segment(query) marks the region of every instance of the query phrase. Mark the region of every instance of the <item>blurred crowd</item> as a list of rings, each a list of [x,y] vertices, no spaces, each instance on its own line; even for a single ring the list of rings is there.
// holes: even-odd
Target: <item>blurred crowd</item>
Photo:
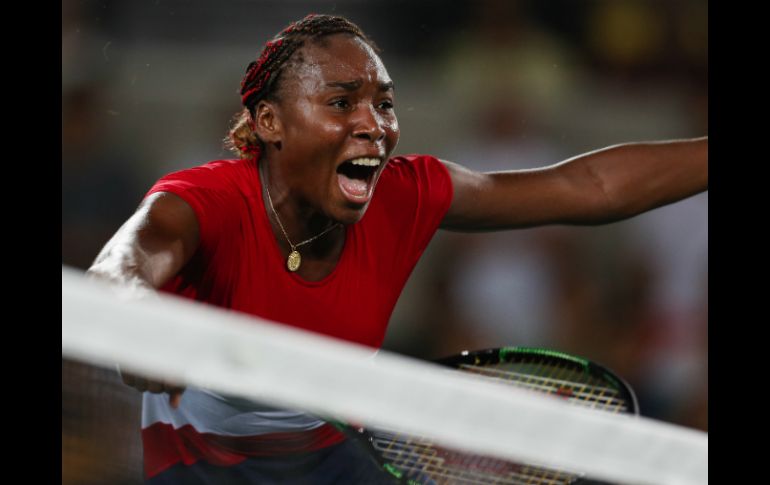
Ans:
[[[697,0],[418,1],[208,2],[203,0],[138,2],[64,0],[62,14],[62,263],[85,269],[109,237],[134,210],[153,181],[168,172],[231,156],[221,144],[231,118],[240,108],[238,90],[242,73],[267,39],[290,22],[311,12],[343,14],[359,24],[382,49],[382,57],[396,85],[396,109],[403,134],[397,153],[426,153],[484,171],[539,167],[580,153],[621,142],[701,136],[708,133],[707,1]],[[613,369],[636,389],[644,415],[707,431],[708,193],[703,194],[619,223],[597,227],[552,227],[487,234],[438,233],[413,274],[394,313],[384,348],[423,358],[437,358],[464,350],[507,345],[543,346],[582,355]],[[84,405],[65,384],[78,387],[77,367],[63,363],[63,419]],[[137,436],[139,396],[120,398],[134,407]]]

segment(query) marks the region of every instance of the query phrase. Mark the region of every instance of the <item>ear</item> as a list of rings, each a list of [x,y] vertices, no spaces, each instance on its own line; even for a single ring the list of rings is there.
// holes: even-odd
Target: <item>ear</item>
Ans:
[[[276,105],[268,101],[262,100],[258,104],[255,109],[255,129],[256,133],[261,140],[267,144],[280,145],[282,138],[282,126],[278,114]]]

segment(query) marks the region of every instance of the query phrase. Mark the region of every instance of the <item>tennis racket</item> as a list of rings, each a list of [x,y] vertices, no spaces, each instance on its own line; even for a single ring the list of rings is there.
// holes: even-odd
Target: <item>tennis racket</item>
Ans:
[[[465,351],[458,355],[438,360],[438,364],[504,382],[513,386],[559,396],[573,404],[618,413],[638,414],[637,400],[630,386],[619,377],[604,367],[586,359],[560,352],[545,349],[522,347],[505,347],[478,351]],[[424,439],[385,431],[348,427],[344,431],[366,447],[381,467],[392,475],[398,483],[414,485],[473,484],[579,484],[584,485],[602,483],[588,480],[579,475],[522,464],[495,458],[450,450]]]

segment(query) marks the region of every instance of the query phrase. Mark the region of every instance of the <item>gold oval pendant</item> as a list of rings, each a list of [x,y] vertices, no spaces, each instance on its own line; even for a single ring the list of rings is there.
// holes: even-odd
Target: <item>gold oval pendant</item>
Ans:
[[[298,270],[300,266],[301,260],[300,254],[295,250],[290,253],[287,260],[287,267],[289,271],[294,272]]]

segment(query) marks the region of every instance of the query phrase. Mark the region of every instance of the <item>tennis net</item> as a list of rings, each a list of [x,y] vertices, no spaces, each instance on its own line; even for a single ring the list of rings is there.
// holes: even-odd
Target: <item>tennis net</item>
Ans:
[[[80,271],[62,267],[62,332],[63,390],[66,369],[83,377],[72,382],[89,391],[96,403],[100,395],[124,404],[107,409],[84,406],[63,391],[63,475],[74,477],[87,452],[100,454],[96,462],[109,461],[110,447],[83,443],[84,437],[64,440],[65,432],[77,438],[77,433],[65,428],[65,414],[75,416],[97,428],[101,418],[86,415],[101,412],[119,418],[114,430],[99,428],[108,443],[110,432],[121,433],[134,426],[137,430],[117,459],[126,461],[121,467],[128,481],[139,479],[138,399],[129,396],[132,390],[120,385],[114,366],[133,372],[269,404],[294,409],[437,443],[454,453],[468,453],[574,473],[617,483],[652,484],[702,484],[708,482],[708,434],[645,418],[582,409],[559,400],[406,357],[340,341],[262,320],[165,295],[139,301],[128,301],[103,284],[87,280]],[[460,479],[449,482],[469,483]]]

